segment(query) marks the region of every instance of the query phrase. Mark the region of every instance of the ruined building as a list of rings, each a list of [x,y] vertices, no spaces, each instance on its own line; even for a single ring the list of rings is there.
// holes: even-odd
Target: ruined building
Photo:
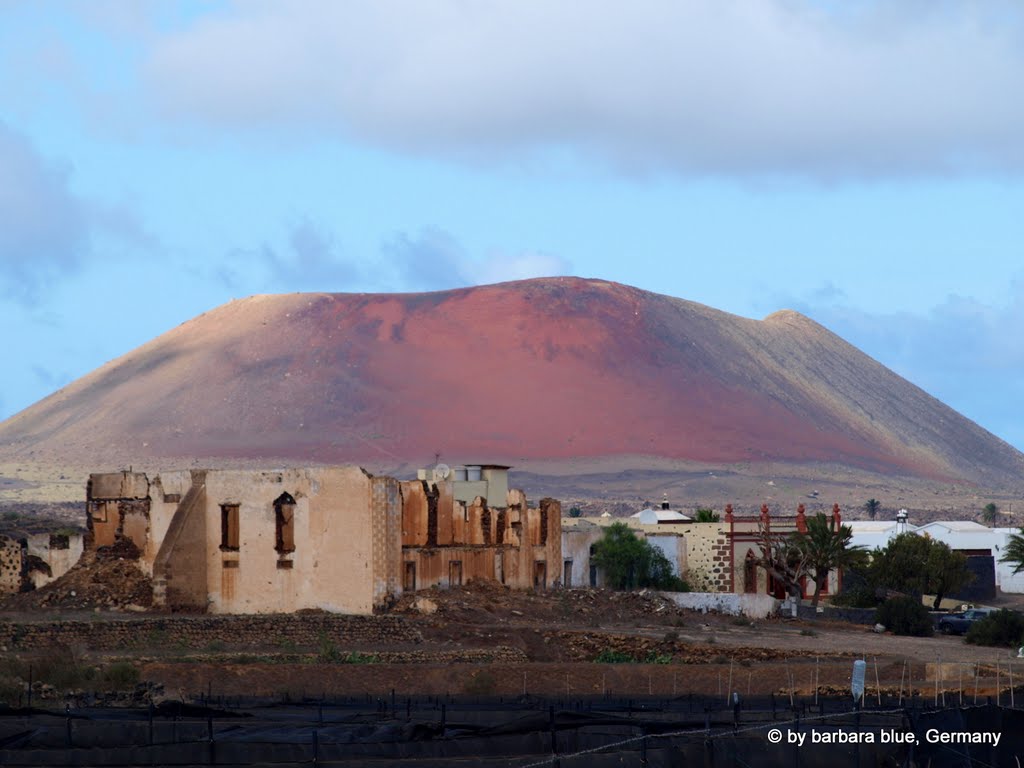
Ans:
[[[558,579],[561,563],[560,504],[548,498],[532,509],[521,491],[507,489],[507,468],[488,466],[488,476],[472,480],[454,473],[427,472],[413,482],[373,476],[356,466],[264,471],[244,470],[201,470],[162,472],[151,478],[142,473],[124,472],[91,475],[87,493],[88,521],[85,548],[111,547],[125,558],[133,558],[153,579],[155,604],[173,608],[228,613],[286,612],[307,608],[364,614],[386,605],[407,590],[458,585],[469,579],[492,579],[516,588],[546,588]]]
[[[31,590],[47,584],[66,573],[79,560],[83,547],[83,538],[81,534],[67,533],[40,533],[20,537],[0,535],[0,596]]]

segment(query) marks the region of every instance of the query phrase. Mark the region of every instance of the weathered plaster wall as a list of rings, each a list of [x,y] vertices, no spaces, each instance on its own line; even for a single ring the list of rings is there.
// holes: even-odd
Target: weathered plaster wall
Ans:
[[[206,501],[206,471],[196,470],[191,473],[191,486],[179,504],[157,553],[153,566],[154,590],[154,602],[172,607],[205,610],[208,602],[207,586],[206,529],[205,513]]]
[[[226,471],[210,472],[207,478],[206,531],[209,607],[213,613],[253,613],[286,612],[306,608],[316,608],[347,613],[367,614],[373,611],[375,585],[370,476],[357,467],[282,470],[278,472]],[[276,525],[274,503],[285,492],[295,498],[294,529],[295,551],[283,555],[276,550]],[[221,552],[220,505],[239,504],[240,547],[237,553]],[[378,582],[386,585],[386,552],[382,551],[378,559]]]
[[[740,615],[752,618],[763,618],[775,614],[778,610],[779,601],[766,594],[705,593],[693,592],[689,593],[661,592],[662,596],[683,608],[702,612],[711,611],[732,615]]]
[[[87,505],[88,515],[85,548],[91,550],[101,547],[117,546],[129,541],[140,550],[145,549],[149,536],[150,498],[150,482],[145,474],[125,471],[114,473],[97,473],[90,475],[87,487]]]
[[[58,535],[54,534],[35,534],[27,538],[27,555],[38,557],[50,567],[50,575],[36,569],[29,575],[35,588],[41,587],[61,577],[80,560],[83,550],[83,534]]]
[[[604,586],[603,576],[598,569],[594,574],[596,583],[591,584],[590,553],[590,548],[604,536],[604,529],[596,526],[574,527],[562,531],[562,544],[563,572],[565,562],[571,561],[571,577],[569,583],[564,585],[573,588],[594,586],[599,587]]]
[[[162,543],[166,537],[173,518],[181,502],[185,497],[192,485],[192,473],[186,470],[162,472],[150,481],[150,508],[148,536],[139,559],[139,567],[148,574],[152,576],[155,559]]]

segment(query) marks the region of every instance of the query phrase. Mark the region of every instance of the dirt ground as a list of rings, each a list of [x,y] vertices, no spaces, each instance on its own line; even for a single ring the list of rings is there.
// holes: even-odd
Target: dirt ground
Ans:
[[[142,680],[162,684],[168,696],[186,698],[210,691],[227,696],[288,696],[421,694],[580,695],[725,695],[729,692],[804,696],[848,690],[853,661],[863,657],[868,663],[868,691],[895,696],[915,690],[924,697],[1005,695],[1024,678],[1024,659],[1016,660],[1010,650],[967,645],[958,637],[909,638],[875,633],[869,627],[820,620],[811,622],[773,618],[759,621],[683,610],[653,592],[623,593],[604,590],[513,591],[496,584],[476,583],[450,590],[431,590],[404,597],[392,610],[415,628],[423,641],[371,646],[347,643],[344,637],[323,638],[333,649],[327,658],[322,648],[285,647],[284,638],[269,637],[259,646],[212,643],[208,648],[185,650],[168,637],[164,646],[105,652],[84,651],[96,663],[130,662],[139,668]],[[141,622],[139,636],[146,636],[146,616],[115,609],[59,613],[64,618],[129,618]],[[56,618],[53,609],[38,609],[2,617]],[[450,661],[456,656],[482,661]]]

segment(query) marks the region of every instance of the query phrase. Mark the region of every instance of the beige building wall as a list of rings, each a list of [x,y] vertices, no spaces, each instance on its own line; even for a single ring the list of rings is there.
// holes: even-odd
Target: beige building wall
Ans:
[[[684,577],[695,591],[721,592],[730,592],[729,577],[729,524],[724,522],[692,523],[686,526],[687,552],[687,569]]]
[[[206,470],[195,470],[190,473],[191,485],[178,504],[165,536],[159,544],[153,563],[154,604],[205,611],[208,605],[207,582],[207,527]]]
[[[206,540],[209,610],[215,613],[252,613],[285,612],[312,607],[347,613],[372,613],[375,591],[386,588],[386,553],[379,554],[375,575],[370,477],[357,467],[282,470],[278,472],[223,471],[208,473],[206,483]],[[280,554],[276,549],[276,516],[274,503],[284,492],[294,498],[294,552]],[[221,551],[221,508],[222,504],[239,504],[239,552]]]

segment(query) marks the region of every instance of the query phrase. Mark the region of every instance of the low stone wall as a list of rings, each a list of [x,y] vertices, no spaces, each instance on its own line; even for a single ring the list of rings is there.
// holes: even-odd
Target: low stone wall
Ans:
[[[263,648],[276,645],[315,646],[325,640],[345,649],[370,649],[389,644],[423,642],[420,632],[404,618],[393,616],[323,615],[280,615],[157,617],[71,621],[0,621],[0,647],[11,650],[29,650],[59,644],[80,645],[97,650],[148,648],[204,648],[215,642],[227,647],[248,648]]]
[[[713,593],[693,592],[687,593],[661,592],[661,596],[671,601],[680,607],[696,611],[706,612],[711,611],[730,615],[743,616],[751,618],[763,618],[777,613],[779,601],[769,595],[755,594]]]
[[[876,608],[855,608],[831,606],[820,606],[824,609],[819,613],[810,605],[800,604],[798,611],[798,617],[805,620],[823,619],[837,621],[845,621],[851,623],[865,625],[874,625]]]

